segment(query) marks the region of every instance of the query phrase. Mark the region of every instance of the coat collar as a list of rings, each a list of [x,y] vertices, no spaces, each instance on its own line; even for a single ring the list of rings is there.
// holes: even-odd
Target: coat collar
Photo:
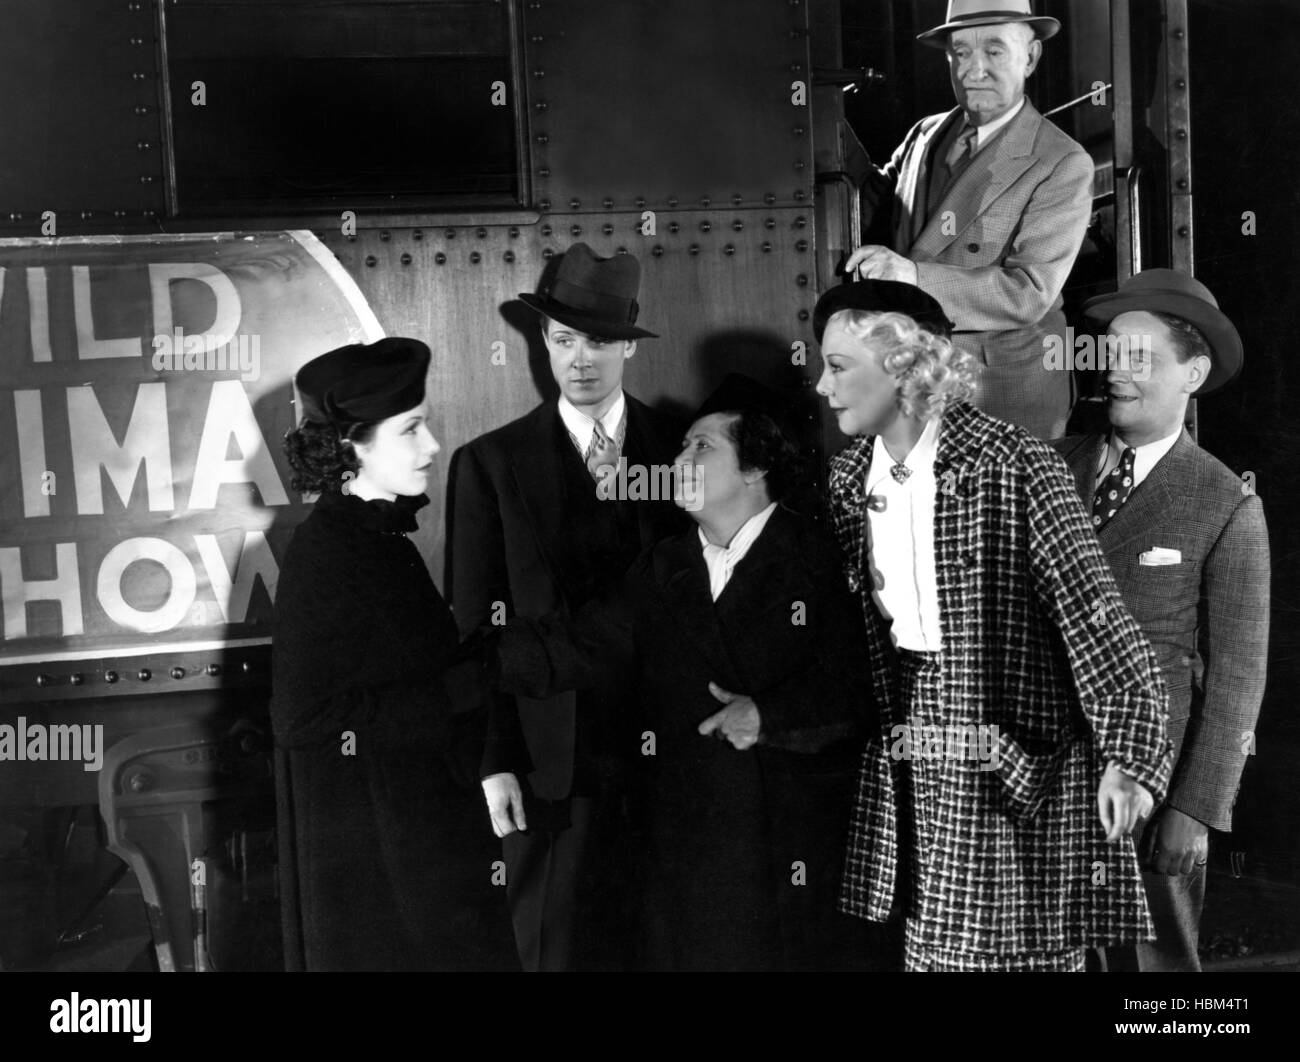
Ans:
[[[966,402],[951,402],[943,412],[935,460],[936,478],[945,470],[977,464],[985,454],[985,446],[991,436],[992,427],[998,423]],[[856,439],[831,460],[830,486],[832,493],[861,496],[866,488],[862,478],[870,467],[875,436],[863,436]]]
[[[695,524],[686,531],[662,542],[655,552],[652,570],[654,580],[670,613],[715,675],[727,677],[727,681],[744,681],[727,644],[723,628],[732,622],[741,625],[753,622],[771,603],[798,600],[803,591],[792,590],[804,581],[802,566],[790,562],[798,552],[798,518],[779,505],[746,555],[739,562],[717,602],[712,600],[707,569]]]
[[[1103,547],[1109,553],[1150,532],[1151,528],[1165,517],[1194,466],[1197,446],[1185,428],[1172,448],[1151,470],[1112,519],[1099,530],[1098,537]],[[1081,437],[1063,448],[1062,452],[1074,475],[1079,495],[1090,513],[1095,489],[1100,454],[1108,439],[1108,432]]]
[[[1152,527],[1166,518],[1175,500],[1179,484],[1184,482],[1194,463],[1197,447],[1185,428],[1172,448],[1151,470],[1146,477],[1132,492],[1123,506],[1100,530],[1099,538],[1105,550],[1110,551],[1126,545],[1136,538],[1149,534]],[[1095,481],[1096,453],[1094,449],[1092,467]],[[1091,500],[1090,490],[1087,496]]]
[[[910,250],[908,257],[926,260],[933,258],[958,239],[1035,161],[1034,147],[1043,119],[1028,99],[1011,121],[973,160],[946,195],[927,222]],[[959,120],[961,109],[957,108],[931,132],[920,147],[923,154],[951,122]],[[949,210],[961,222],[960,227],[948,225],[946,233],[943,217]],[[925,185],[918,179],[915,194],[919,195]]]
[[[316,510],[329,517],[375,533],[406,534],[418,530],[416,512],[431,502],[427,495],[400,496],[394,501],[383,499],[365,500],[353,494],[328,491],[321,494],[315,504]]]

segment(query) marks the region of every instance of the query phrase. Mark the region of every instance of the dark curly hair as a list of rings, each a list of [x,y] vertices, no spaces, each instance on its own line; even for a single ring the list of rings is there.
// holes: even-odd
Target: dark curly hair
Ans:
[[[754,410],[723,410],[732,416],[724,428],[735,446],[740,471],[762,470],[766,472],[766,482],[770,500],[784,501],[797,483],[803,464],[803,459],[799,449],[774,418],[765,413]]]
[[[338,427],[305,420],[298,428],[288,430],[283,437],[284,452],[293,473],[291,488],[299,493],[341,492],[344,483],[354,477],[361,468],[352,444],[369,442],[373,435],[377,422],[355,423]]]

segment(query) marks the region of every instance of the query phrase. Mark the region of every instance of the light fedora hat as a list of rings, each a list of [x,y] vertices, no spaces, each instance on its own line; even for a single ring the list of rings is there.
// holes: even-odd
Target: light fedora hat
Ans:
[[[1055,35],[1060,29],[1060,23],[1057,19],[1046,16],[1035,16],[1032,11],[1031,0],[950,0],[946,23],[918,35],[917,40],[934,47],[946,48],[948,36],[952,31],[967,28],[1016,22],[1025,22],[1031,25],[1039,39],[1047,39]]]
[[[1205,383],[1194,395],[1200,399],[1228,384],[1240,373],[1244,361],[1243,343],[1238,331],[1229,318],[1220,310],[1216,299],[1205,285],[1185,273],[1167,268],[1152,268],[1137,274],[1120,284],[1116,292],[1091,298],[1083,304],[1084,315],[1091,323],[1104,328],[1122,313],[1139,311],[1167,313],[1194,325],[1204,336],[1212,351],[1212,366]]]

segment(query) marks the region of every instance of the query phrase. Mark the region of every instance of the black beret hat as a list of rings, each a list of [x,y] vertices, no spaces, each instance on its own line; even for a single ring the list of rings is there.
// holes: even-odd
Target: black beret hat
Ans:
[[[337,426],[382,420],[420,405],[425,396],[425,382],[431,355],[429,347],[419,340],[390,336],[370,344],[354,344],[338,348],[316,357],[297,372],[295,380],[301,399],[302,420]]]
[[[813,321],[816,340],[820,344],[829,318],[838,311],[848,309],[870,312],[896,312],[906,315],[934,334],[950,338],[954,327],[941,306],[933,297],[914,285],[896,281],[880,280],[860,280],[831,288],[821,296],[814,310]]]

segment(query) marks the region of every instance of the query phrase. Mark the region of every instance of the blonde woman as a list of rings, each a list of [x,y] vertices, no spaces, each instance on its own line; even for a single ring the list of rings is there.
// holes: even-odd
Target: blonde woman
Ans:
[[[882,713],[881,728],[863,755],[841,902],[846,912],[882,922],[901,912],[908,970],[1082,970],[1086,947],[1152,935],[1131,831],[1164,791],[1171,763],[1164,725],[1165,691],[1149,646],[1122,603],[1066,466],[1048,445],[970,406],[978,364],[949,341],[951,326],[938,302],[911,284],[866,280],[831,290],[818,302],[814,323],[825,367],[817,386],[852,443],[831,461],[829,488],[833,522],[866,618],[868,656]]]

